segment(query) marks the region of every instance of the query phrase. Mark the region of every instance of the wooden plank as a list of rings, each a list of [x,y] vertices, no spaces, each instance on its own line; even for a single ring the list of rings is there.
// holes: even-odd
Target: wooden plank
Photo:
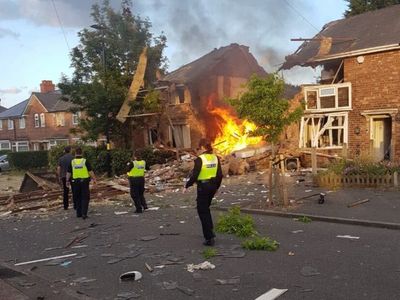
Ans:
[[[140,88],[144,85],[144,77],[146,69],[147,63],[147,47],[145,47],[140,55],[138,65],[126,98],[119,111],[116,117],[121,123],[125,122],[127,117],[129,114],[131,108],[130,103],[135,100]]]

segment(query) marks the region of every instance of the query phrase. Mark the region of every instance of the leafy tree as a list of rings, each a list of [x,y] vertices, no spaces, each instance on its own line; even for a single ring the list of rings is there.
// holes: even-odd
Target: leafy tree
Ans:
[[[344,12],[345,17],[350,17],[356,15],[361,14],[365,12],[380,9],[389,6],[397,4],[400,4],[400,0],[346,0],[347,3],[348,1],[348,9]]]
[[[108,0],[104,0],[101,5],[97,4],[93,5],[91,14],[94,25],[89,28],[85,28],[79,32],[80,44],[71,50],[72,66],[74,70],[72,78],[63,77],[59,86],[63,94],[67,95],[67,99],[77,105],[76,110],[83,110],[85,115],[80,122],[80,129],[87,133],[86,137],[93,140],[97,139],[99,135],[109,133],[112,141],[129,143],[129,121],[123,124],[116,120],[116,116],[126,96],[138,63],[139,57],[144,47],[148,47],[147,53],[148,61],[145,76],[145,84],[147,89],[155,80],[158,72],[163,73],[166,68],[166,59],[162,52],[166,46],[166,37],[162,34],[156,37],[150,32],[151,26],[149,19],[143,19],[139,16],[132,15],[132,0],[122,0],[121,11],[115,11],[110,5]]]
[[[283,98],[285,83],[277,74],[271,74],[264,78],[252,76],[246,86],[246,91],[237,98],[228,100],[236,110],[240,118],[244,118],[256,124],[258,128],[251,134],[255,136],[263,136],[264,140],[268,141],[271,145],[272,151],[272,161],[275,161],[275,146],[279,140],[286,126],[300,119],[304,109],[300,106],[293,110],[290,109],[290,102]],[[270,189],[270,200],[272,203],[272,169],[269,177]]]

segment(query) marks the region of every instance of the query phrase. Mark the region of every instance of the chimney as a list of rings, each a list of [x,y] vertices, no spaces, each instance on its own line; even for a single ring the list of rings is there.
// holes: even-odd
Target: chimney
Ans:
[[[54,92],[55,90],[55,86],[52,82],[51,80],[42,80],[42,83],[40,85],[40,91],[41,93],[45,93]]]

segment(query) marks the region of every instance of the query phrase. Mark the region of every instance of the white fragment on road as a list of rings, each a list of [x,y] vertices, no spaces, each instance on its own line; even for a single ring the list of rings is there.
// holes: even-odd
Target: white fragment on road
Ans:
[[[154,211],[159,210],[160,207],[151,207],[146,210],[152,211],[150,210],[156,210]]]
[[[115,211],[114,214],[117,215],[121,215],[128,214],[128,211]]]
[[[159,198],[164,198],[164,196],[156,194],[154,195]]]
[[[277,298],[289,290],[287,289],[279,289],[273,288],[264,294],[255,299],[256,300],[273,300]]]
[[[302,230],[295,230],[290,232],[292,232],[294,234],[305,232]]]
[[[179,221],[179,223],[183,224],[187,222],[185,221]]]
[[[87,245],[78,245],[70,247],[76,249],[81,248],[85,248],[89,246]]]
[[[360,239],[360,237],[348,235],[338,235],[335,237],[340,238],[342,238],[356,240]]]
[[[305,190],[306,193],[312,192],[312,190]]]
[[[76,256],[77,254],[78,253],[73,253],[71,254],[70,254],[59,256],[52,257],[46,258],[35,260],[24,262],[18,263],[14,265],[16,266],[25,265],[34,263],[39,262],[49,261],[52,260],[64,258]]]
[[[187,264],[187,271],[192,273],[195,270],[206,270],[215,269],[215,265],[214,265],[208,261],[203,261],[205,262],[196,265],[194,264]]]
[[[142,274],[138,271],[130,271],[125,273],[124,273],[120,275],[120,281],[125,281],[132,280],[136,281],[141,279],[142,278]]]

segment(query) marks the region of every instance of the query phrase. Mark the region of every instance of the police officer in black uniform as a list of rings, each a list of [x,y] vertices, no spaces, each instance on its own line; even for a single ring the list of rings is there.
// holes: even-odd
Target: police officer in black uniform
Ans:
[[[185,191],[196,182],[197,184],[197,210],[202,226],[203,235],[205,239],[203,244],[206,246],[212,246],[215,244],[212,217],[210,211],[211,202],[221,184],[223,175],[219,158],[214,154],[211,144],[208,143],[204,145],[205,150],[194,162],[194,168],[190,177],[185,186]]]
[[[132,162],[128,163],[128,168],[129,172],[127,174],[130,186],[130,194],[136,208],[135,213],[142,213],[146,209],[148,209],[146,201],[144,196],[145,186],[145,178],[144,178],[146,167],[146,161],[138,159],[138,154],[134,154]]]

